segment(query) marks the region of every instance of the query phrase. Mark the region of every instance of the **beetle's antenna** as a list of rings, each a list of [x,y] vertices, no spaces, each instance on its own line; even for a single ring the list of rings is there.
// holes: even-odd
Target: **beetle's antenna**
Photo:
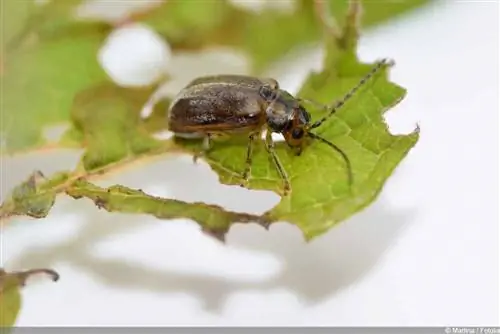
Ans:
[[[343,98],[335,103],[335,105],[331,108],[330,113],[325,116],[321,119],[317,121],[310,126],[310,130],[318,127],[325,121],[329,118],[351,98],[359,89],[385,65],[391,66],[394,64],[392,60],[387,59],[383,59],[376,64],[371,70],[368,74],[367,74],[359,81],[357,85],[352,88],[347,94],[345,94]]]
[[[326,144],[335,150],[340,154],[341,154],[346,164],[348,175],[348,180],[349,186],[351,186],[353,182],[353,176],[351,163],[348,157],[344,151],[336,145],[327,140],[323,138],[322,137],[308,131],[307,135],[314,139],[316,139]]]

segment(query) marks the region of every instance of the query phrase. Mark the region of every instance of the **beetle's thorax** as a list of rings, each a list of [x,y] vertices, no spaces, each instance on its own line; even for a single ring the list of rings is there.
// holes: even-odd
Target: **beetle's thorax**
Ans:
[[[282,90],[277,90],[276,93],[275,99],[269,103],[266,112],[268,126],[271,131],[281,133],[284,137],[288,145],[295,148],[299,151],[301,150],[303,145],[305,136],[308,130],[308,126],[310,121],[310,115],[301,105],[297,99],[287,92]]]
[[[295,112],[300,106],[296,99],[291,95],[287,92],[283,90],[276,90],[276,94],[274,99],[270,101],[266,109],[267,123],[270,129],[274,132],[282,132],[283,130],[292,119],[294,116]]]
[[[270,129],[274,132],[284,133],[292,130],[298,127],[304,127],[308,125],[310,120],[310,115],[291,94],[283,90],[277,90],[275,99],[270,102],[266,110],[267,123]]]

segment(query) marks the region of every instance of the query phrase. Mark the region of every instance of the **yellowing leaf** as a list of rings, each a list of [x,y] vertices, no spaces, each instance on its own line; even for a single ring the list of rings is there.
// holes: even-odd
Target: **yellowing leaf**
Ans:
[[[17,286],[12,286],[3,291],[0,294],[0,330],[4,334],[4,330],[14,326],[16,322],[17,316],[21,307],[21,295],[19,290]],[[14,285],[9,282],[14,280],[10,279],[7,283],[9,285]]]
[[[57,281],[59,277],[58,273],[50,269],[34,269],[26,271],[9,273],[0,268],[0,331],[8,330],[15,325],[18,313],[21,306],[21,299],[20,288],[26,284],[26,280],[30,277],[37,274],[45,274],[50,276],[53,281]]]

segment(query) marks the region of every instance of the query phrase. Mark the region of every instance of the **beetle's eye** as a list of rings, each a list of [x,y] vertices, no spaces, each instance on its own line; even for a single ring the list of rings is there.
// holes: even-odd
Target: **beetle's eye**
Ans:
[[[298,139],[302,138],[304,134],[304,130],[301,128],[296,128],[292,130],[292,134],[291,134],[293,139]]]
[[[277,95],[275,90],[270,87],[271,86],[265,85],[261,87],[259,93],[263,98],[269,101],[275,100]]]

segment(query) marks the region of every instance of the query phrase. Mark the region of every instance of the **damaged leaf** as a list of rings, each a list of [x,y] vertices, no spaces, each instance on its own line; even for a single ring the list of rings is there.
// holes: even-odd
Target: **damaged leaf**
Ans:
[[[225,211],[219,207],[198,203],[190,203],[153,197],[140,191],[119,186],[103,189],[85,181],[89,176],[105,172],[115,164],[137,160],[140,156],[177,149],[195,152],[199,151],[199,143],[179,140],[158,141],[150,133],[164,128],[164,110],[157,109],[147,121],[140,120],[140,112],[154,88],[138,89],[120,88],[103,79],[97,83],[92,79],[87,82],[93,84],[80,91],[72,103],[71,118],[73,125],[64,138],[65,143],[73,142],[86,147],[81,163],[75,174],[67,175],[53,188],[46,186],[50,181],[40,183],[32,180],[41,177],[36,175],[15,190],[12,197],[1,206],[2,218],[14,214],[24,214],[36,217],[44,217],[52,205],[56,194],[64,191],[74,198],[89,197],[99,207],[109,211],[150,214],[162,219],[189,218],[199,223],[205,230],[221,238],[234,221],[255,221],[265,226],[273,221],[288,221],[300,227],[307,239],[315,237],[370,204],[381,190],[386,180],[418,140],[418,129],[407,135],[391,135],[382,115],[404,97],[405,89],[389,81],[386,68],[369,80],[337,113],[314,132],[333,142],[347,154],[353,169],[354,184],[349,186],[345,162],[337,152],[321,142],[311,141],[300,157],[296,155],[283,143],[277,144],[277,152],[291,180],[292,192],[274,208],[261,217]],[[310,15],[320,15],[325,29],[329,34],[325,40],[326,53],[323,70],[308,77],[298,96],[330,105],[344,95],[366,75],[374,65],[359,62],[356,52],[359,29],[358,25],[360,8],[357,1],[353,1],[345,20],[340,20],[343,30],[335,32],[336,27],[326,25],[325,10],[317,12],[310,1],[301,1],[304,12],[310,11]],[[224,142],[216,142],[205,158],[225,184],[240,184],[245,163],[246,141],[235,137]],[[261,142],[255,148],[249,184],[250,188],[281,191],[283,184]],[[313,105],[305,104],[315,120],[325,113]],[[206,18],[206,31],[219,26],[219,18]],[[311,30],[321,31],[315,20],[311,19]],[[191,14],[188,10],[178,17]],[[206,6],[218,6],[221,4],[206,4]],[[57,96],[57,89],[50,93]],[[174,6],[184,6],[174,2]]]
[[[202,230],[222,240],[232,223],[239,222],[243,223],[248,222],[255,222],[267,227],[267,218],[254,215],[227,211],[218,206],[197,202],[193,203],[189,203],[173,199],[165,199],[149,195],[140,190],[131,189],[123,186],[117,185],[106,188],[102,188],[92,184],[84,180],[78,180],[69,187],[66,191],[67,194],[76,199],[83,197],[88,198],[93,201],[98,208],[111,212],[115,212],[139,214],[149,214],[161,219],[166,219],[187,218],[196,222],[201,226]]]
[[[387,71],[383,70],[366,83],[335,115],[313,132],[331,141],[342,149],[348,156],[352,166],[354,183],[349,187],[345,160],[335,151],[318,141],[311,141],[300,157],[295,155],[283,142],[277,144],[277,153],[290,178],[292,189],[290,196],[285,196],[277,206],[264,215],[272,221],[286,221],[297,225],[308,239],[320,235],[339,222],[344,220],[371,203],[377,196],[389,176],[419,139],[418,129],[407,135],[391,135],[383,118],[384,113],[400,101],[405,95],[405,89],[389,81]],[[351,14],[342,31],[336,36],[329,36],[323,71],[310,75],[297,96],[327,104],[341,98],[369,72],[375,64],[363,64],[356,58],[357,33],[353,33],[359,12]],[[228,141],[214,144],[214,148],[207,155],[206,160],[219,175],[222,183],[229,184],[240,184],[245,162],[246,142]],[[283,185],[262,143],[255,147],[249,186],[254,189],[266,189],[280,192]],[[315,121],[326,113],[305,103]]]
[[[70,174],[66,173],[58,173],[49,180],[39,171],[35,171],[26,181],[13,189],[8,199],[1,204],[0,209],[0,217],[1,219],[16,215],[24,215],[36,218],[42,218],[47,216],[55,201],[58,187],[62,186],[67,180]]]

